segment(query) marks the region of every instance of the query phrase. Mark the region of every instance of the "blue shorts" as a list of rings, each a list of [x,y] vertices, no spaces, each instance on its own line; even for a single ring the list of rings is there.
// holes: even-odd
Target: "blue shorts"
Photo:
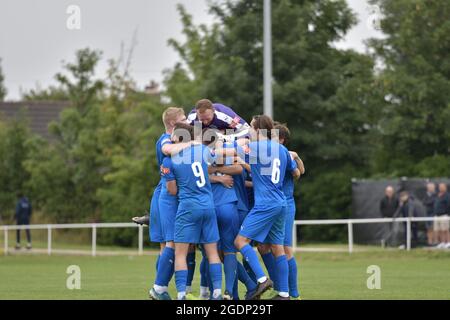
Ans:
[[[210,208],[206,209],[193,209],[187,210],[179,208],[176,214],[174,237],[174,242],[179,243],[191,243],[195,244],[212,243],[219,241],[219,234],[215,210]]]
[[[215,207],[217,219],[220,238],[218,245],[219,250],[221,250],[226,253],[233,253],[238,252],[234,245],[234,241],[239,231],[240,226],[239,221],[239,216],[236,204],[235,202],[232,202]]]
[[[150,241],[159,243],[164,242],[164,238],[162,232],[160,217],[159,204],[159,200],[161,188],[160,182],[155,189],[152,196],[150,204],[150,225],[149,230],[150,234]]]
[[[174,234],[175,220],[178,207],[178,200],[176,196],[169,195],[165,195],[164,196],[162,192],[159,199],[159,208],[161,223],[162,232],[163,238],[165,242],[174,241]]]
[[[245,218],[248,214],[248,210],[242,210],[238,209],[239,223],[239,227],[240,227],[245,219]]]
[[[250,212],[249,212],[242,225],[239,234],[249,239],[262,243],[274,244],[279,245],[283,245],[284,241],[285,231],[286,209],[287,208],[285,202],[281,205],[273,206],[270,207],[266,205],[255,205]]]
[[[295,218],[296,210],[295,200],[290,198],[287,202],[286,216],[285,231],[284,245],[287,246],[292,247],[294,222]]]

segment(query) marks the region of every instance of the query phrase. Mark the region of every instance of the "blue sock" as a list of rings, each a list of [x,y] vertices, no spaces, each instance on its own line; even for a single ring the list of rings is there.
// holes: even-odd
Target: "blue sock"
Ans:
[[[200,266],[200,286],[204,287],[208,287],[208,271],[207,273],[208,266],[208,262],[206,258],[204,257],[203,256]]]
[[[212,283],[212,287],[213,291],[216,289],[221,289],[222,285],[222,265],[221,263],[217,263],[211,264],[210,262],[209,267],[210,278]],[[213,293],[212,291],[211,294]]]
[[[212,298],[213,290],[213,285],[211,275],[210,269],[209,265],[210,266],[208,261],[206,261],[207,264],[205,270],[206,268],[206,278],[208,287],[209,287],[210,295]]]
[[[289,284],[289,295],[295,298],[299,296],[301,294],[298,290],[297,275],[297,264],[294,256],[288,261],[289,273],[289,280],[288,278]]]
[[[177,292],[186,292],[186,286],[188,270],[179,270],[179,271],[175,271],[175,279]]]
[[[241,263],[238,263],[237,268],[239,281],[240,281],[246,286],[247,290],[247,291],[251,291],[257,288],[257,283],[251,279],[251,278],[247,272],[244,267]]]
[[[264,272],[258,260],[257,254],[255,252],[251,246],[247,244],[240,251],[242,254],[244,258],[248,263],[250,267],[253,271],[254,272],[257,279],[259,279],[265,276]]]
[[[195,251],[193,252],[188,253],[187,258],[188,273],[187,282],[187,286],[191,286],[195,270],[196,263],[195,260]]]
[[[239,297],[238,282],[239,284],[238,279],[238,278],[236,275],[235,280],[235,281],[233,289],[233,300],[240,300]]]
[[[159,262],[161,255],[160,253],[157,258],[155,266],[156,268],[156,273],[158,270],[159,266]]]
[[[270,252],[262,255],[261,256],[263,261],[269,274],[269,276],[273,282],[274,284],[274,289],[278,291],[276,275],[275,268],[275,259],[274,255]]]
[[[156,275],[155,284],[161,286],[168,286],[169,282],[173,275],[174,269],[175,252],[174,249],[166,246],[163,250],[159,260],[159,264],[160,268],[159,267]]]
[[[280,292],[289,292],[288,278],[289,276],[289,269],[286,255],[281,255],[283,256],[280,256],[275,259],[276,263],[275,267],[275,271],[277,275],[277,281],[278,285],[276,290]]]
[[[224,264],[225,284],[225,288],[231,295],[233,292],[233,290],[235,282],[237,271],[237,261],[236,254],[228,254],[224,255]]]
[[[248,263],[245,259],[243,259],[243,263],[242,263],[245,269],[245,270],[253,282],[257,283],[256,275],[255,274],[251,268]]]

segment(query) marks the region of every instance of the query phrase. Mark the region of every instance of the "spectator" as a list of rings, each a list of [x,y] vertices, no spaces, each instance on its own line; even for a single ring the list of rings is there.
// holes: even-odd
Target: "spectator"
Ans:
[[[431,182],[429,182],[426,186],[427,191],[423,201],[422,201],[426,209],[427,217],[432,218],[430,217],[434,217],[434,207],[436,200],[436,191],[435,184]],[[427,242],[428,246],[432,246],[436,245],[437,240],[436,239],[436,234],[434,231],[433,221],[427,221],[426,223],[427,235]]]
[[[418,217],[417,210],[414,201],[414,197],[410,195],[407,191],[402,191],[400,194],[400,200],[399,204],[400,212],[403,217]],[[411,247],[415,247],[418,242],[418,230],[416,222],[411,222],[411,230],[412,236]],[[405,229],[404,243],[406,247],[407,239],[407,232],[406,230],[407,226],[407,222],[404,223]]]
[[[439,183],[439,192],[436,198],[434,209],[435,216],[448,218],[450,209],[450,196],[447,190],[447,185],[444,183]],[[448,220],[440,220],[436,219],[434,222],[434,230],[436,233],[440,242],[436,248],[450,248],[449,222]]]
[[[395,192],[393,187],[389,185],[389,186],[386,187],[385,192],[385,196],[380,202],[380,210],[383,217],[389,217],[389,218],[393,217],[396,212],[399,205],[398,200],[395,196]]]
[[[29,199],[22,194],[18,194],[18,201],[16,207],[15,215],[15,219],[18,225],[29,225],[32,212],[32,207]],[[26,231],[27,243],[26,249],[31,249],[31,237],[30,230],[27,227]],[[17,250],[21,248],[20,241],[20,231],[22,230],[17,230],[17,239],[16,248]]]
[[[390,185],[385,188],[385,196],[381,199],[380,204],[380,211],[383,217],[387,218],[391,218],[395,216],[397,212],[398,208],[398,200],[395,196],[395,189]],[[384,240],[388,245],[394,245],[392,237],[394,234],[394,225],[390,223],[387,224],[387,235]]]

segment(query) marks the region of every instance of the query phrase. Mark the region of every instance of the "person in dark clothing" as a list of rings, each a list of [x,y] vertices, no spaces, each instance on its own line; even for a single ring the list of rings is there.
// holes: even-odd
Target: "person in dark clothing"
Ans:
[[[447,185],[444,183],[440,183],[438,187],[438,193],[436,199],[434,210],[435,216],[439,219],[435,219],[434,226],[434,231],[436,232],[439,242],[440,242],[437,248],[445,248],[450,249],[450,243],[449,220],[440,220],[443,218],[448,218],[450,213],[450,195],[447,190]]]
[[[402,191],[400,194],[400,200],[399,204],[400,208],[400,214],[404,217],[415,217],[419,216],[414,201],[414,197],[410,195],[407,191]],[[415,247],[418,242],[418,228],[416,222],[411,222],[411,232],[412,236],[411,247]],[[408,223],[404,222],[405,231],[404,242],[406,248],[407,241],[407,224]]]
[[[427,190],[426,194],[422,201],[426,209],[427,217],[431,218],[435,216],[434,212],[434,208],[436,200],[437,195],[436,192],[436,187],[434,183],[430,182],[426,185]],[[433,221],[427,221],[426,223],[427,235],[427,242],[428,246],[432,246],[436,244],[436,235],[434,231]]]
[[[389,218],[393,217],[398,208],[399,204],[397,197],[395,195],[395,191],[393,187],[391,186],[387,186],[385,190],[385,197],[382,198],[380,202],[380,211],[383,217],[387,217]]]
[[[382,217],[387,218],[391,218],[395,216],[397,212],[399,205],[397,197],[395,195],[395,189],[390,185],[385,188],[385,196],[381,199],[380,204],[380,210]],[[387,223],[387,236],[384,240],[388,244],[392,246],[395,242],[393,238],[394,225],[391,223]]]
[[[16,207],[15,215],[15,219],[18,225],[29,225],[32,213],[32,207],[30,202],[28,198],[21,194],[18,194],[18,201]],[[27,227],[26,231],[27,243],[27,249],[31,249],[31,236],[30,231]],[[17,235],[16,233],[17,238],[16,249],[21,249],[20,240],[20,231],[22,230],[17,230]]]

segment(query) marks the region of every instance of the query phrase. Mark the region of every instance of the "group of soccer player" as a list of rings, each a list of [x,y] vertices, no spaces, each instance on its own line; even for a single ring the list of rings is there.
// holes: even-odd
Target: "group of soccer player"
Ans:
[[[292,233],[295,216],[294,183],[304,172],[303,162],[296,153],[287,149],[290,133],[285,125],[274,122],[270,117],[263,115],[253,117],[250,125],[229,107],[204,99],[197,102],[195,109],[186,117],[183,109],[172,107],[166,109],[162,117],[166,132],[162,134],[156,144],[157,161],[160,167],[160,181],[155,189],[151,200],[149,221],[151,241],[160,243],[160,252],[156,265],[156,279],[149,293],[151,300],[170,300],[168,285],[174,274],[178,300],[199,299],[192,294],[192,284],[196,263],[196,249],[203,253],[200,268],[200,299],[223,300],[239,300],[238,283],[243,283],[247,290],[245,300],[260,299],[263,294],[273,288],[272,299],[279,300],[300,299],[297,281],[297,266],[292,247]],[[263,261],[267,271],[266,275],[255,250],[255,245]],[[225,279],[225,287],[222,291],[222,268]],[[146,223],[140,218],[133,218],[136,223]],[[241,264],[238,252],[243,256]]]

